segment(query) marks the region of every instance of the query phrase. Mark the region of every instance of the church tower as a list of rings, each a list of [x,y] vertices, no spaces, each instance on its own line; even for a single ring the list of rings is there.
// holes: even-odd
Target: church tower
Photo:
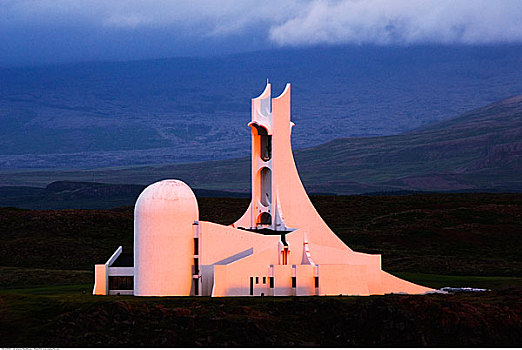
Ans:
[[[252,140],[251,170],[252,192],[250,206],[240,219],[229,226],[199,220],[197,199],[188,185],[178,180],[164,180],[146,187],[136,202],[134,228],[134,255],[132,264],[123,265],[122,248],[118,248],[105,264],[96,264],[94,294],[132,294],[142,296],[204,295],[217,296],[265,295],[270,296],[307,295],[364,295],[394,293],[422,294],[433,290],[395,277],[381,269],[381,255],[356,252],[351,249],[328,227],[312,204],[299,177],[291,149],[291,132],[294,125],[291,120],[291,87],[289,83],[277,98],[271,98],[271,86],[268,82],[260,97],[252,99],[250,128]]]

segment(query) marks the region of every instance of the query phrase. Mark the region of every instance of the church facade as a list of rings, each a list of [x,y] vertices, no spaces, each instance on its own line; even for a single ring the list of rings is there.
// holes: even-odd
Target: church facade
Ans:
[[[98,295],[115,294],[127,294],[139,296],[250,296],[366,295],[396,293],[422,294],[432,290],[403,280],[381,270],[381,255],[355,252],[342,242],[321,218],[309,199],[298,175],[291,148],[291,132],[294,125],[290,119],[291,87],[288,83],[282,94],[275,98],[271,98],[271,86],[269,82],[260,97],[252,99],[252,119],[249,124],[252,135],[251,173],[252,195],[250,206],[241,218],[229,226],[199,220],[197,200],[189,186],[178,180],[165,180],[152,184],[143,191],[136,202],[134,229],[134,254],[126,259],[120,247],[106,263],[95,265],[95,284],[93,293]]]

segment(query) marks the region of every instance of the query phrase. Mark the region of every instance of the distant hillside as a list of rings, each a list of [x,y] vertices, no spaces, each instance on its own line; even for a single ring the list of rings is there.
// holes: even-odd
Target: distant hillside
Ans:
[[[338,139],[316,147],[295,151],[296,162],[304,183],[308,191],[316,193],[335,193],[344,194],[397,191],[522,191],[522,100],[522,94],[467,113],[463,115],[426,128],[399,135],[382,137]],[[56,180],[95,181],[109,183],[126,183],[149,184],[160,179],[171,178],[181,179],[194,188],[248,192],[250,188],[250,158],[241,158],[228,160],[176,165],[74,171],[20,171],[0,172],[0,184],[42,186]]]
[[[17,186],[0,186],[0,207],[11,207],[31,209],[96,209],[111,208],[125,206],[133,206],[139,195],[144,189],[146,185],[118,184],[109,184],[86,182],[57,181],[50,184],[43,188],[39,187]],[[238,193],[200,189],[192,189],[197,197],[234,197],[238,198],[245,197],[249,197],[249,193]]]
[[[310,147],[341,137],[360,137],[398,134],[457,115],[522,91],[522,45],[482,47],[448,46],[423,46],[390,48],[363,46],[272,50],[214,58],[183,58],[111,63],[88,63],[27,68],[0,68],[0,169],[27,168],[91,168],[204,161],[247,156],[250,150],[249,143],[250,100],[261,92],[267,77],[272,81],[274,94],[282,90],[286,82],[292,82],[292,117],[296,125],[293,136],[294,148]]]
[[[395,136],[370,138],[338,139],[320,146],[297,152],[296,158],[309,189],[316,191],[334,191],[343,193],[366,192],[401,189],[439,191],[470,190],[522,191],[522,105],[522,94],[470,112],[458,117],[427,128]]]

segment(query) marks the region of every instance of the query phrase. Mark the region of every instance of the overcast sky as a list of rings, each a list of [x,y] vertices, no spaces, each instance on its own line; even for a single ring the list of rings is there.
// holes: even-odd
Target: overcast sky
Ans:
[[[522,0],[344,0],[336,1],[314,0],[279,0],[275,1],[231,0],[174,1],[163,0],[0,0],[0,66],[74,61],[115,60],[201,55],[208,56],[278,47],[332,44],[414,45],[419,43],[480,45],[487,44],[522,43]]]

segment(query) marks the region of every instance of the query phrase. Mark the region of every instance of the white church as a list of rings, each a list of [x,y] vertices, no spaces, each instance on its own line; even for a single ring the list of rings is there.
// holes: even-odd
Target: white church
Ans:
[[[364,295],[395,293],[422,294],[433,290],[398,278],[382,270],[380,255],[355,252],[342,242],[320,217],[307,195],[297,172],[291,148],[291,132],[294,125],[290,119],[291,88],[289,83],[281,95],[271,98],[271,85],[267,83],[265,90],[259,97],[252,99],[252,119],[249,124],[252,136],[251,173],[252,198],[249,208],[234,224],[227,226],[199,220],[197,199],[188,185],[178,180],[163,180],[148,186],[140,195],[135,205],[134,228],[134,257],[123,254],[120,246],[105,264],[95,264],[95,282],[93,295],[175,296],[261,296]]]

